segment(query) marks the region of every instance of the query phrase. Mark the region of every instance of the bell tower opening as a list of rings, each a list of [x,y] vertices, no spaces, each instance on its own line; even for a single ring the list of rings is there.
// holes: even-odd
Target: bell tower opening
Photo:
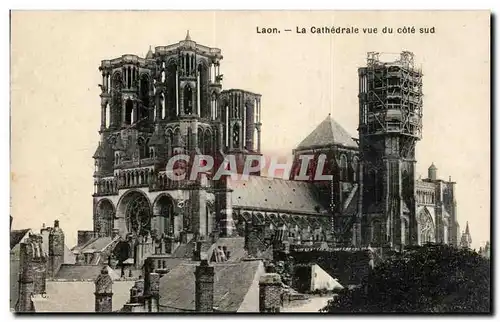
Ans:
[[[193,111],[193,99],[192,95],[193,95],[191,87],[189,84],[187,84],[184,89],[184,114],[187,115],[192,115]]]

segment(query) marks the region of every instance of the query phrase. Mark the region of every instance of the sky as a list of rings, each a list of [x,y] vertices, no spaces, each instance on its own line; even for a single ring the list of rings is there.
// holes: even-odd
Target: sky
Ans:
[[[168,45],[183,40],[189,29],[192,40],[207,46],[221,48],[224,58],[221,63],[224,89],[239,88],[262,94],[262,151],[268,155],[288,155],[329,113],[352,135],[357,137],[358,109],[358,89],[357,68],[366,64],[366,52],[398,53],[404,50],[412,51],[424,74],[423,138],[417,145],[417,170],[424,178],[432,161],[437,166],[439,178],[456,181],[459,222],[462,228],[469,222],[474,247],[482,246],[490,237],[490,17],[487,11],[358,12],[336,11],[213,12],[207,11],[179,12],[149,12],[143,11],[117,12],[13,11],[11,22],[11,203],[14,229],[26,228],[39,229],[43,223],[50,225],[59,218],[69,246],[76,244],[77,230],[92,230],[93,155],[99,139],[100,113],[99,84],[102,78],[98,69],[101,60],[114,58],[126,54],[145,55],[149,47]],[[296,34],[296,28],[310,30],[311,26],[359,27],[359,34]],[[257,34],[256,28],[275,27],[281,30],[281,34]],[[397,34],[396,30],[405,27],[416,27],[416,34]],[[420,27],[435,28],[435,34],[418,34]],[[362,28],[378,27],[378,34],[363,34]],[[393,34],[381,34],[384,26],[395,28]]]

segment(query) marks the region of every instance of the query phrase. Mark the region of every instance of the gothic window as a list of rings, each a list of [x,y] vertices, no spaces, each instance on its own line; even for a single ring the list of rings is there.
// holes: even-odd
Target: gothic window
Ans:
[[[113,75],[112,84],[113,88],[112,93],[112,103],[113,109],[115,112],[110,121],[112,124],[116,124],[120,122],[122,110],[121,94],[122,82],[122,77],[121,73],[118,72]]]
[[[217,112],[216,101],[216,95],[214,92],[211,97],[211,112],[212,118],[213,120],[217,118],[218,117]]]
[[[157,209],[158,213],[157,214],[160,218],[160,227],[158,227],[162,233],[172,236],[174,235],[174,212],[173,203],[170,198],[166,196],[162,196],[157,202]]]
[[[132,83],[131,80],[132,82],[131,75],[131,69],[132,68],[128,67],[127,72],[127,88],[131,88]]]
[[[184,114],[188,115],[192,115],[193,111],[193,107],[192,90],[189,84],[187,84],[184,89]]]
[[[420,237],[420,244],[426,244],[424,243],[434,242],[435,240],[434,224],[432,218],[428,212],[424,209],[420,214],[418,218],[419,231]]]
[[[105,105],[105,127],[108,128],[109,128],[111,120],[111,114],[110,107],[108,102],[106,102]]]
[[[161,111],[160,119],[164,119],[165,117],[166,112],[165,97],[164,93],[161,93],[160,97],[160,101]]]
[[[347,174],[348,170],[347,163],[347,158],[343,153],[340,158],[339,175],[340,182],[341,181],[347,181]]]
[[[236,123],[235,125],[234,123],[232,136],[233,144],[233,148],[239,148],[240,146],[240,139],[239,141],[240,135],[240,129],[238,124]]]
[[[213,153],[212,146],[212,136],[210,131],[208,130],[206,131],[205,131],[203,144],[204,146],[204,150],[205,154],[211,155]]]
[[[202,154],[206,153],[205,152],[204,147],[204,140],[203,142],[204,137],[204,133],[202,128],[198,128],[198,134],[197,132],[198,142],[198,146]]]
[[[129,202],[127,203],[125,213],[128,231],[136,234],[137,235],[141,235],[145,234],[151,230],[151,215],[150,210],[149,203],[145,196],[139,193],[135,192],[130,196]]]
[[[353,181],[356,182],[358,181],[359,167],[359,162],[358,157],[354,157],[353,160],[352,164],[353,172]]]
[[[209,78],[208,71],[208,66],[202,64],[198,64],[199,82],[199,86],[200,94],[199,92],[200,100],[200,109],[201,117],[209,117],[214,114],[212,113],[209,105],[210,104],[207,100],[209,99],[208,88],[208,82]]]
[[[139,157],[140,159],[144,159],[148,157],[148,147],[145,139],[141,137],[138,140],[139,153]]]
[[[165,106],[169,111],[168,115],[176,115],[177,87],[177,67],[173,61],[168,64],[167,70],[167,77],[166,75],[167,82],[166,97],[166,102]]]
[[[133,106],[133,102],[131,101],[133,100],[127,99],[125,107],[126,108],[125,113],[126,111],[125,119],[125,123],[130,125],[132,122]]]

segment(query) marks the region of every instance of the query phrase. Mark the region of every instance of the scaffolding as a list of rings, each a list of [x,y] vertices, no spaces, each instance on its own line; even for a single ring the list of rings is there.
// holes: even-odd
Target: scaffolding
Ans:
[[[391,133],[397,133],[418,140],[422,137],[422,103],[423,99],[422,88],[422,74],[421,69],[415,67],[413,53],[404,50],[395,60],[387,61],[381,60],[382,53],[371,52],[367,53],[367,66],[360,69],[360,128],[364,135],[377,135]]]

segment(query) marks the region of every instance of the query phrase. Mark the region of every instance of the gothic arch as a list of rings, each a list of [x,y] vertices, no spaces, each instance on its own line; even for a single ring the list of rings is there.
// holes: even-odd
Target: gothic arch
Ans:
[[[153,222],[154,220],[153,228],[160,234],[164,234],[170,236],[174,236],[175,232],[175,204],[174,199],[169,193],[163,193],[156,197],[153,203]]]
[[[148,157],[148,147],[147,140],[143,137],[139,137],[137,143],[138,143],[139,153],[139,157],[140,159],[144,159]]]
[[[238,123],[236,123],[233,125],[232,132],[232,138],[233,148],[239,148],[240,146],[240,127]]]
[[[132,189],[123,195],[118,202],[118,210],[120,217],[124,218],[128,233],[133,233],[143,235],[151,231],[152,206],[147,196],[142,190]],[[129,179],[133,179],[130,176]]]
[[[186,84],[183,89],[183,102],[184,114],[187,115],[192,115],[193,113],[194,106],[193,97],[193,91],[190,84]]]
[[[419,238],[419,244],[423,245],[422,244],[435,242],[435,225],[431,215],[428,209],[425,206],[419,213],[417,217],[417,221]]]

